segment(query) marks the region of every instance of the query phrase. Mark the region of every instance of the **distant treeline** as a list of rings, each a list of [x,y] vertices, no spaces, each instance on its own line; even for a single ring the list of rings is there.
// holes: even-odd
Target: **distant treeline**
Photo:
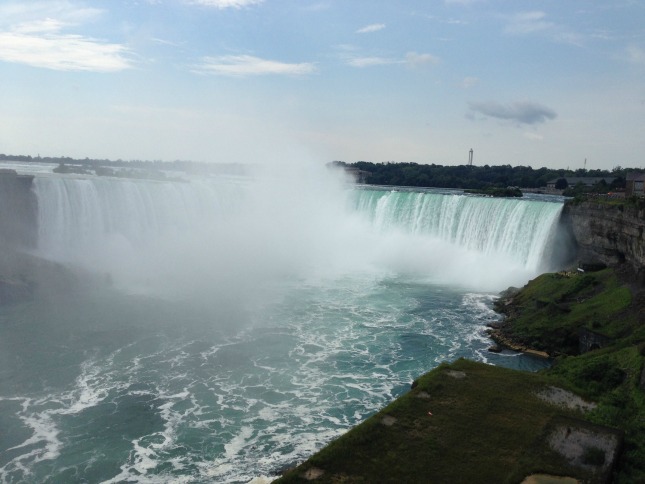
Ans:
[[[463,165],[455,166],[429,165],[413,163],[377,163],[362,161],[350,163],[334,160],[333,165],[357,172],[360,181],[369,184],[426,187],[472,189],[504,188],[508,187],[531,188],[544,188],[549,181],[567,177],[617,177],[610,187],[622,189],[625,185],[625,175],[628,170],[618,166],[610,170],[588,170],[584,169],[572,170],[543,168],[535,169],[529,166],[494,165],[474,166]]]
[[[447,166],[433,164],[401,163],[392,162],[378,163],[363,161],[348,163],[341,161],[335,161],[330,164],[356,171],[361,182],[376,185],[386,185],[484,190],[512,187],[537,189],[546,187],[548,181],[569,177],[616,177],[615,181],[609,186],[603,185],[604,189],[624,188],[626,173],[631,170],[617,166],[611,170],[590,170],[582,169],[572,170],[544,168],[533,169],[529,166],[496,165],[470,166],[465,165]],[[177,160],[173,161],[160,161],[92,159],[88,158],[76,159],[69,157],[34,157],[27,155],[12,155],[0,154],[0,161],[11,161],[53,163],[61,165],[78,165],[94,169],[102,167],[135,168],[149,170],[176,170],[193,173],[213,173],[242,174],[246,173],[244,165],[233,163],[209,163]]]
[[[245,173],[244,165],[235,163],[212,163],[188,161],[177,160],[173,161],[164,161],[156,160],[152,161],[136,160],[131,160],[127,161],[123,160],[95,159],[86,158],[82,159],[76,159],[69,157],[34,157],[27,155],[12,155],[0,154],[0,161],[13,161],[43,163],[56,163],[60,165],[75,165],[87,167],[93,169],[100,167],[133,168],[148,170],[174,170],[192,173],[216,173],[237,174],[241,175]]]

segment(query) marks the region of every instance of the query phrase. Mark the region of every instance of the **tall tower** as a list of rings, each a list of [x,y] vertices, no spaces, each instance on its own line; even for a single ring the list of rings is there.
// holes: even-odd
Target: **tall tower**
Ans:
[[[468,166],[472,166],[473,158],[473,152],[474,154],[472,147],[469,152],[469,155]]]

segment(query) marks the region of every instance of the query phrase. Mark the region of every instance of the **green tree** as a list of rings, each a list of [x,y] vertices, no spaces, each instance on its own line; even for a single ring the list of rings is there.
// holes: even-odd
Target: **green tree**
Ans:
[[[568,183],[566,179],[564,178],[559,178],[556,182],[555,187],[556,189],[561,190],[568,188]]]

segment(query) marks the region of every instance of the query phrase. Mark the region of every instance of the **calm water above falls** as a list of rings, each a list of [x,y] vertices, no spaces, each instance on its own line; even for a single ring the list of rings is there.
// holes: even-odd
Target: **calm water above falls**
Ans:
[[[107,287],[91,286],[82,294],[54,300],[50,298],[0,309],[0,443],[0,479],[7,482],[246,482],[304,458],[408,389],[411,380],[443,361],[462,357],[533,370],[541,364],[518,355],[488,353],[483,327],[494,315],[489,308],[495,291],[524,282],[543,268],[561,204],[541,201],[497,200],[437,193],[381,190],[349,190],[335,182],[282,186],[276,181],[221,179],[180,183],[44,176],[35,180],[40,212],[40,254],[109,280]]]

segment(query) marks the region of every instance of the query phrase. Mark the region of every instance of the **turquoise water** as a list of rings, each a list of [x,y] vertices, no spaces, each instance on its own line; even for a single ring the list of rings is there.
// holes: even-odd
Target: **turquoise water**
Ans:
[[[496,316],[488,309],[492,295],[468,292],[406,280],[353,277],[328,284],[291,287],[281,299],[253,313],[238,313],[235,308],[219,308],[104,292],[84,294],[84,298],[54,303],[41,302],[2,309],[0,316],[0,412],[3,431],[0,435],[0,474],[5,482],[146,482],[245,482],[304,458],[405,391],[413,379],[439,363],[461,357],[532,370],[543,363],[514,354],[488,354],[483,325]]]
[[[487,353],[486,323],[498,318],[490,308],[496,292],[541,270],[561,204],[538,201],[498,201],[439,193],[403,194],[389,190],[358,191],[342,186],[324,203],[312,189],[284,191],[227,180],[198,185],[47,177],[36,182],[39,202],[50,218],[41,220],[39,253],[94,276],[84,290],[0,308],[0,479],[4,482],[122,482],[165,483],[248,482],[300,461],[407,390],[412,380],[440,363],[462,357],[527,370],[542,368],[546,362],[510,353]],[[135,196],[148,202],[134,210],[122,200]],[[482,208],[490,223],[478,226],[473,220],[482,218]],[[435,224],[426,220],[443,209]]]

